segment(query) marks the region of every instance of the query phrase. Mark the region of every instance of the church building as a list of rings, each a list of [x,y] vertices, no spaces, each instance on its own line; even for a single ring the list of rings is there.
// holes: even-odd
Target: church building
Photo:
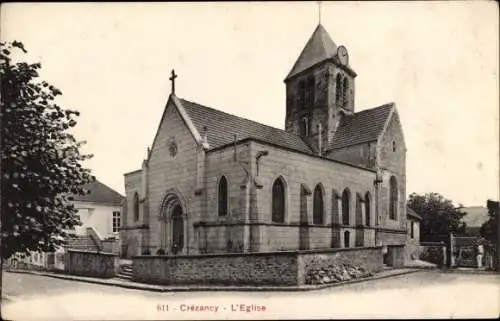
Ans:
[[[355,72],[346,47],[335,43],[320,23],[316,28],[284,81],[286,89],[286,113],[284,117],[284,129],[274,128],[175,96],[175,72],[171,77],[172,89],[150,149],[140,169],[125,174],[126,201],[120,234],[123,255],[129,257],[137,255],[195,255],[211,253],[237,253],[382,246],[391,255],[391,245],[400,249],[406,240],[406,149],[402,127],[396,106],[392,103],[356,112],[355,99]]]

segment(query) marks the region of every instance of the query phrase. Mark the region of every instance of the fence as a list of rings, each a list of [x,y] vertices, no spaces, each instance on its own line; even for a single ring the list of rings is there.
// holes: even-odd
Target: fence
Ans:
[[[425,261],[436,264],[440,267],[444,267],[447,263],[446,254],[446,244],[443,242],[426,242],[421,244],[419,248],[419,259]]]

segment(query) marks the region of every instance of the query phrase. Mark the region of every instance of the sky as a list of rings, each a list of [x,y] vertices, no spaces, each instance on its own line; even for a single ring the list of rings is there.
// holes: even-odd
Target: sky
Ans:
[[[0,38],[4,41],[20,40],[28,51],[27,61],[42,63],[41,77],[64,92],[58,101],[61,106],[82,112],[74,132],[77,139],[88,141],[83,151],[95,155],[87,164],[98,180],[124,194],[124,173],[139,169],[154,136],[170,92],[170,71],[176,69],[176,96],[275,127],[284,128],[285,106],[285,78],[318,23],[320,6],[315,2],[215,3],[25,3],[2,4]],[[487,198],[499,199],[499,75],[498,4],[493,1],[412,2],[326,2],[321,4],[321,22],[335,43],[347,47],[351,66],[358,74],[355,83],[355,110],[359,111],[395,101],[402,122],[407,148],[407,194],[435,192],[464,205],[485,205]]]

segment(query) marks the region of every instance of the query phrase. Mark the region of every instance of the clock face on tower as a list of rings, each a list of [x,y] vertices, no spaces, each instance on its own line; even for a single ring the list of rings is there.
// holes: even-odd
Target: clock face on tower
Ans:
[[[339,62],[343,65],[348,65],[349,61],[349,58],[347,50],[345,46],[339,46],[337,50],[337,56],[339,60]]]

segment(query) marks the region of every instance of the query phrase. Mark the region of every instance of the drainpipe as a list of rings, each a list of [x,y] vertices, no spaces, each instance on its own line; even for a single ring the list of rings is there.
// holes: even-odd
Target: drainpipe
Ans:
[[[321,156],[322,156],[322,127],[320,122],[317,126],[317,128],[318,136],[317,134],[318,140],[318,155]]]
[[[374,181],[375,189],[375,201],[376,209],[375,207],[376,220],[375,224],[376,228],[380,227],[380,212],[379,208],[380,202],[380,184],[383,182],[381,173],[377,170],[376,176],[376,180]],[[378,246],[377,229],[375,231],[375,245]]]

